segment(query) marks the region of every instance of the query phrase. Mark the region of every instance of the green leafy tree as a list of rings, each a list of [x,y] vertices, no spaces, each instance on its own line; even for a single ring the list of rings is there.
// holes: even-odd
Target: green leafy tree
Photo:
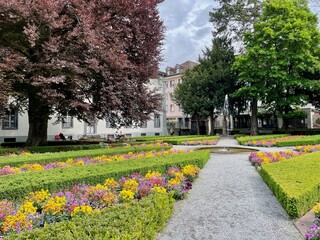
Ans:
[[[197,111],[200,111],[200,115],[206,118],[210,117],[211,129],[210,135],[214,135],[214,129],[216,114],[222,111],[225,95],[234,91],[235,84],[236,80],[235,76],[231,72],[231,67],[234,61],[234,50],[231,45],[231,41],[225,37],[218,37],[213,39],[211,48],[206,48],[203,57],[199,59],[200,64],[198,65],[184,76],[182,83],[179,85],[174,94],[177,102],[181,105],[184,111],[190,107],[183,103],[182,102],[190,101],[197,102],[193,107],[195,107]],[[193,85],[190,84],[191,81]]]
[[[317,27],[317,16],[311,13],[306,0],[271,0],[264,4],[262,16],[254,26],[254,33],[248,32],[244,36],[246,53],[237,57],[233,68],[239,73],[239,81],[245,85],[238,92],[238,94],[256,100],[260,100],[275,111],[280,116],[284,118],[286,128],[288,124],[288,116],[292,116],[298,106],[308,103],[311,99],[309,97],[311,92],[316,93],[319,83],[318,79],[311,79],[305,74],[309,72],[309,76],[319,70],[319,50],[320,36]],[[258,133],[252,129],[253,136]]]

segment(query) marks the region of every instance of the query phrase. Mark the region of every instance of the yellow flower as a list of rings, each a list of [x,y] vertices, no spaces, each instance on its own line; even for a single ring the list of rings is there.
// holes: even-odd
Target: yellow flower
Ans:
[[[66,160],[66,163],[71,164],[73,163],[74,159],[72,158],[70,158]]]
[[[31,155],[31,152],[24,151],[19,155]]]
[[[160,172],[156,171],[152,171],[151,173],[150,169],[147,174],[145,176],[146,179],[157,178],[157,177],[161,177],[162,175]]]
[[[47,203],[43,205],[43,209],[42,209],[45,214],[54,215],[55,215],[62,212],[64,207],[66,203],[66,197],[62,196],[64,197],[55,196],[55,197],[50,198],[48,202]]]
[[[80,213],[89,214],[93,212],[93,211],[92,207],[88,206],[77,206],[73,209],[73,213],[72,211],[71,216],[75,216],[75,215]]]
[[[25,213],[26,214],[35,214],[37,210],[37,209],[33,204],[35,203],[32,201],[26,200],[20,207],[21,212]]]
[[[319,214],[320,212],[320,203],[316,203],[318,204],[314,207],[313,206],[313,210],[315,214]]]
[[[138,192],[138,188],[139,184],[136,180],[131,179],[126,181],[123,184],[123,189],[128,190],[129,190],[135,193]]]
[[[182,170],[183,174],[193,177],[194,177],[198,174],[200,170],[197,166],[193,165],[189,165],[185,166]]]
[[[29,220],[25,214],[19,211],[14,215],[11,215],[7,216],[2,226],[2,231],[6,232],[7,231],[13,231],[17,230],[22,231],[20,230],[30,229],[32,226],[32,222],[30,219]]]
[[[120,191],[119,196],[120,199],[124,201],[128,201],[134,199],[134,194],[131,190],[127,190],[123,189],[125,190]]]
[[[40,191],[32,192],[30,194],[31,200],[35,201],[35,203],[42,203],[46,201],[48,199],[50,195],[48,190],[41,189]]]
[[[181,182],[180,179],[176,178],[173,178],[168,181],[168,186],[170,187],[180,185]]]
[[[166,189],[164,187],[160,187],[156,186],[156,187],[151,188],[151,192],[152,191],[156,193],[163,193],[161,194],[166,193]]]
[[[84,162],[81,160],[75,163],[77,164],[74,165],[84,165]]]
[[[107,178],[104,184],[105,186],[111,189],[114,189],[118,187],[118,183],[112,178],[108,178],[108,180]]]

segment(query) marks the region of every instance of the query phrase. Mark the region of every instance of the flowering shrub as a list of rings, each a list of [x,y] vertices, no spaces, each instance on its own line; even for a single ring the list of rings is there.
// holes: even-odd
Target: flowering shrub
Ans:
[[[308,231],[305,236],[307,240],[319,240],[320,238],[320,203],[316,203],[318,204],[313,208],[313,210],[315,214],[316,218],[313,223],[313,224]]]
[[[104,155],[92,158],[87,157],[74,159],[70,158],[63,162],[53,162],[41,165],[37,163],[24,164],[18,168],[19,167],[12,167],[8,165],[0,169],[0,175],[6,175],[20,173],[30,172],[34,172],[53,169],[56,168],[62,168],[83,165],[88,165],[111,162],[120,161],[139,158],[147,158],[172,154],[177,154],[179,153],[192,152],[187,150],[177,150],[171,149],[169,150],[156,151],[142,152],[138,152],[136,153],[130,152],[126,154],[110,155]]]
[[[206,139],[202,140],[196,140],[184,141],[180,144],[185,145],[216,145],[218,141],[218,139],[209,139],[205,140]]]
[[[22,231],[43,226],[46,224],[70,219],[77,215],[91,214],[102,209],[122,202],[126,203],[135,199],[140,199],[152,193],[159,193],[164,194],[168,192],[173,192],[173,196],[177,199],[183,199],[188,191],[192,186],[190,179],[186,176],[192,176],[192,180],[199,172],[197,167],[193,165],[187,165],[182,169],[175,167],[170,167],[164,175],[158,171],[150,171],[144,176],[138,173],[134,173],[129,177],[122,177],[118,182],[111,178],[106,179],[104,183],[91,186],[84,184],[74,185],[73,188],[51,194],[46,190],[42,190],[30,193],[21,205],[12,203],[7,200],[0,201],[0,237],[9,233]]]
[[[243,143],[243,145],[248,146],[253,146],[268,147],[272,147],[277,145],[277,143],[282,141],[295,139],[297,138],[301,138],[301,136],[285,136],[287,137],[274,138],[270,139],[256,140],[250,141]]]
[[[312,145],[298,146],[294,149],[295,151],[309,153],[313,152],[320,151],[320,144],[316,145]]]
[[[303,155],[304,153],[292,151],[288,150],[289,151],[271,152],[254,152],[250,153],[249,158],[249,160],[253,165],[258,166],[262,165],[263,164],[267,164],[282,161],[296,156]]]

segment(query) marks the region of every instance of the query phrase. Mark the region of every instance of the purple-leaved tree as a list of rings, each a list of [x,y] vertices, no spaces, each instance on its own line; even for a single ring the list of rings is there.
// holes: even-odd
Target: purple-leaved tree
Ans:
[[[2,0],[0,4],[0,101],[6,102],[8,96],[13,97],[17,106],[27,109],[29,121],[28,145],[46,145],[48,121],[50,115],[55,114],[62,116],[67,114],[88,122],[92,122],[96,119],[106,119],[115,124],[127,124],[133,122],[139,123],[149,119],[150,114],[160,109],[161,96],[150,90],[147,86],[149,78],[155,76],[160,59],[161,45],[163,38],[163,24],[159,17],[157,6],[162,0],[37,0]]]

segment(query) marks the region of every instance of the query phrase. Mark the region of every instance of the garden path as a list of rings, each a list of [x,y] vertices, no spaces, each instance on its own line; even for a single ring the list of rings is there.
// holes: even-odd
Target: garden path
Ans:
[[[157,235],[157,240],[187,240],[191,239],[202,240],[279,240],[301,240],[303,238],[278,201],[267,186],[263,181],[256,170],[248,160],[248,153],[224,154],[219,154],[213,153],[206,165],[201,171],[199,178],[193,183],[193,188],[189,193],[187,198],[177,205],[172,217],[164,231]],[[223,138],[218,142],[218,146],[237,146],[237,140],[227,138]],[[259,148],[263,151],[270,151],[270,148]]]

